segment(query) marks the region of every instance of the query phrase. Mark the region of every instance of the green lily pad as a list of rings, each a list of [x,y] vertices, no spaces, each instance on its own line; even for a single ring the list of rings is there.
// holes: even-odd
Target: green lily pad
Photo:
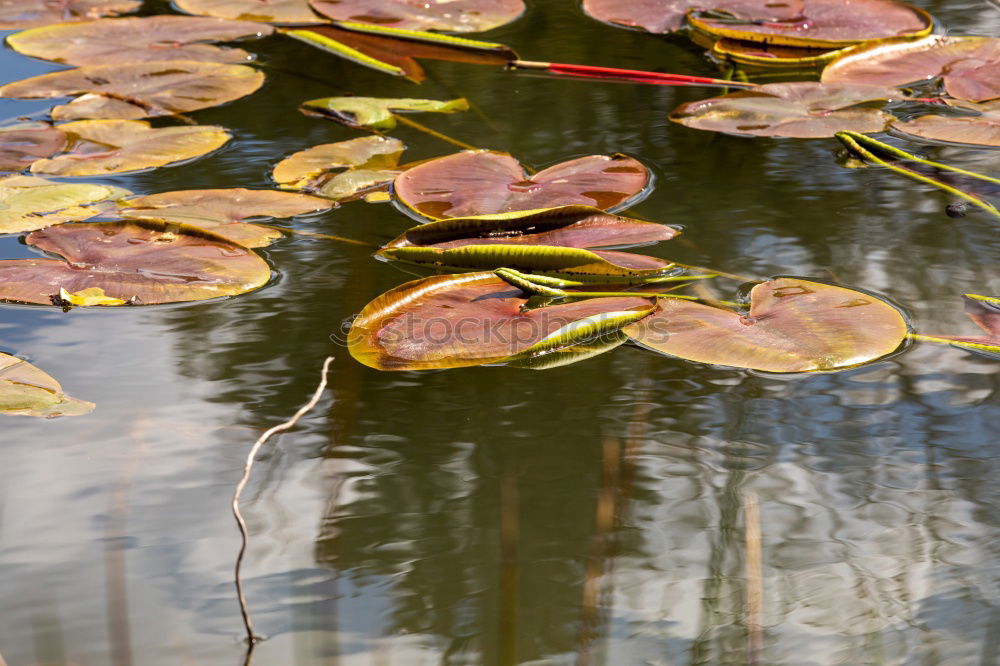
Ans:
[[[31,172],[61,176],[81,176],[120,173],[161,166],[201,156],[221,147],[231,137],[224,129],[216,126],[188,126],[153,128],[146,121],[130,120],[82,120],[59,125],[60,129],[73,137],[75,142],[68,153],[37,161],[31,165]]]
[[[34,122],[18,124],[0,128],[0,171],[18,171],[28,166],[35,161],[58,153],[66,146],[67,137],[62,131],[46,123]]]
[[[0,233],[18,233],[35,230],[60,223],[85,220],[115,207],[113,201],[131,193],[127,190],[109,185],[81,183],[59,183],[39,178],[23,176],[0,177]]]
[[[87,414],[95,408],[95,404],[73,398],[64,393],[59,383],[49,375],[26,361],[0,352],[0,414],[13,415],[23,415],[46,418]]]
[[[871,295],[841,287],[793,278],[777,278],[757,285],[751,290],[749,312],[742,314],[686,300],[666,299],[660,301],[658,311],[645,320],[623,329],[633,340],[646,347],[662,353],[697,362],[775,372],[801,372],[837,369],[859,365],[887,355],[899,347],[908,332],[906,322],[894,307]]]
[[[307,0],[174,0],[174,5],[184,13],[229,19],[277,23],[281,24],[300,23],[324,23],[328,21],[319,16],[311,9]]]
[[[61,304],[60,292],[77,293],[89,288],[101,288],[105,297],[136,305],[201,300],[244,293],[263,286],[271,276],[267,263],[252,251],[211,234],[188,228],[173,231],[168,223],[147,221],[64,224],[33,232],[26,237],[27,244],[63,259],[24,259],[0,261],[0,300],[44,305]]]
[[[681,28],[689,11],[696,10],[718,10],[742,19],[780,21],[793,19],[801,15],[804,0],[779,0],[775,1],[753,0],[583,0],[583,9],[589,16],[605,23],[632,28],[640,28],[649,32],[660,34],[672,32]]]
[[[222,48],[202,42],[229,41],[251,37],[263,37],[274,32],[271,26],[255,22],[168,15],[134,17],[59,24],[30,29],[6,37],[8,46],[25,55],[75,65],[98,65],[170,60],[205,61],[224,63],[242,63],[252,58],[246,51],[236,48]]]
[[[83,95],[68,104],[55,107],[51,116],[59,121],[86,118],[115,118],[132,119],[173,115],[219,105],[252,93],[262,85],[265,76],[253,68],[241,65],[188,61],[159,61],[111,65],[95,65],[59,71],[10,83],[0,87],[0,97],[51,98],[79,94]]]
[[[277,163],[271,176],[280,187],[317,194],[339,202],[351,199],[375,189],[384,188],[403,170],[398,167],[398,161],[406,146],[397,139],[379,136],[368,136],[340,142],[319,145],[293,154]]]
[[[320,14],[335,21],[353,21],[394,28],[423,31],[428,30],[437,30],[449,32],[476,32],[489,30],[517,19],[526,10],[522,0],[450,0],[446,2],[419,2],[412,0],[310,0],[311,7]]]
[[[445,101],[409,98],[389,99],[366,97],[331,97],[305,101],[301,107],[304,112],[329,118],[352,128],[376,131],[388,131],[394,129],[397,123],[394,113],[402,111],[417,112],[453,113],[468,110],[468,102],[463,98]]]
[[[106,16],[114,16],[135,11],[142,5],[141,0],[62,0],[55,2],[48,0],[0,0],[0,30],[15,30],[56,23],[97,19]]]

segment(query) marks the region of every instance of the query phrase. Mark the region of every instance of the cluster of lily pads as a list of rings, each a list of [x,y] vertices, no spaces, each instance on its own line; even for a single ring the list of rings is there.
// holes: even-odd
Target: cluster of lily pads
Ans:
[[[0,233],[25,233],[24,243],[57,257],[0,261],[0,301],[62,307],[144,305],[232,296],[264,286],[271,276],[267,263],[255,252],[288,232],[256,218],[286,218],[330,209],[347,201],[396,199],[420,223],[378,251],[377,258],[427,267],[437,274],[406,283],[376,298],[353,320],[349,349],[356,359],[378,369],[406,370],[504,363],[539,368],[576,362],[629,341],[681,359],[774,372],[832,370],[868,362],[897,350],[909,333],[899,310],[870,293],[788,276],[758,283],[737,302],[722,300],[702,285],[715,273],[615,248],[669,240],[680,233],[673,227],[617,215],[651,188],[647,167],[627,155],[591,155],[528,174],[512,155],[473,149],[413,165],[400,165],[403,143],[387,135],[407,111],[454,113],[468,109],[467,101],[340,96],[303,102],[302,110],[371,133],[360,138],[312,147],[283,159],[271,172],[278,190],[190,190],[141,195],[103,184],[45,180],[43,176],[83,178],[172,165],[213,152],[231,138],[224,127],[197,125],[184,115],[252,94],[265,80],[246,50],[214,44],[265,36],[277,32],[388,74],[423,80],[419,58],[516,67],[528,65],[505,45],[425,31],[482,31],[515,19],[525,10],[520,0],[469,0],[416,4],[399,0],[176,0],[177,9],[201,16],[115,17],[140,8],[136,0],[28,0],[0,4],[0,29],[27,28],[6,38],[11,49],[73,67],[0,86],[0,97],[74,98],[49,110],[48,118],[0,125],[0,201]],[[893,0],[859,0],[850,4],[828,0],[681,0],[663,5],[633,0],[584,0],[584,10],[599,20],[660,33],[686,28],[719,59],[750,65],[824,65],[821,80],[760,85],[734,81],[740,92],[683,105],[670,118],[701,129],[762,136],[837,137],[860,164],[878,164],[947,190],[1000,217],[984,195],[954,184],[954,177],[997,185],[994,178],[925,160],[865,135],[887,129],[914,137],[1000,146],[1000,39],[929,36],[934,22],[925,12]],[[83,413],[93,406],[66,396],[55,380],[18,358],[0,354],[0,412],[49,416]],[[988,334],[982,337],[910,336],[1000,353],[1000,300],[969,294],[966,311]],[[948,111],[901,120],[879,106],[911,112],[913,108]],[[146,118],[178,119],[177,125],[152,127]]]

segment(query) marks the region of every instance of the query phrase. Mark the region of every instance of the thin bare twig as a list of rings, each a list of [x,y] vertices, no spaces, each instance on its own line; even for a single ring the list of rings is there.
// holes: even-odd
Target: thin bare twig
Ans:
[[[272,435],[289,430],[308,412],[317,404],[327,385],[327,374],[334,357],[326,357],[321,372],[321,380],[311,399],[299,409],[291,419],[269,429],[255,442],[247,456],[242,476],[236,487],[232,500],[232,510],[241,534],[241,546],[235,564],[235,584],[242,618],[246,632],[248,644],[252,646],[260,639],[254,633],[243,589],[241,575],[241,566],[247,548],[249,536],[245,522],[239,509],[239,502],[241,494],[248,482],[256,455],[264,444]]]
[[[745,541],[746,551],[746,600],[747,604],[746,625],[748,636],[748,656],[747,663],[752,666],[760,663],[760,658],[763,648],[762,612],[763,594],[761,554],[761,532],[759,506],[756,494],[748,490],[744,495]]]

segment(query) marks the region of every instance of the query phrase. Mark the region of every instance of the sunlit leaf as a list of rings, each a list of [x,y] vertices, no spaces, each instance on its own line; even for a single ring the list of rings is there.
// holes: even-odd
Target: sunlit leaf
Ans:
[[[621,154],[587,156],[560,163],[529,176],[517,160],[508,154],[489,151],[465,151],[429,161],[410,169],[395,179],[394,192],[401,202],[420,215],[434,219],[490,214],[577,204],[591,206],[604,210],[623,207],[645,192],[650,182],[650,174],[646,167],[635,159]]]
[[[824,69],[822,76],[823,82],[844,82],[899,86],[942,77],[945,89],[952,97],[972,101],[983,101],[1000,97],[1000,38],[932,35],[918,40],[895,39],[858,46],[846,51]]]
[[[374,188],[387,186],[402,170],[398,168],[398,160],[405,147],[398,139],[379,136],[368,136],[341,142],[319,145],[293,154],[278,163],[272,173],[272,177],[282,188],[299,190],[316,194],[338,201],[343,201],[370,191]]]
[[[187,61],[160,61],[110,65],[95,65],[59,71],[7,84],[0,88],[0,97],[51,98],[80,94],[84,95],[66,105],[56,106],[52,111],[53,118],[60,120],[87,118],[125,118],[130,119],[173,115],[219,105],[253,93],[263,83],[264,75],[256,69],[242,65]]]
[[[332,205],[329,201],[302,194],[269,190],[253,190],[241,188],[227,189],[183,190],[136,197],[123,202],[122,217],[133,219],[153,219],[188,225],[205,230],[245,247],[263,247],[282,235],[279,230],[245,222],[247,218],[286,218],[330,209]]]
[[[935,342],[945,342],[975,352],[983,353],[995,358],[1000,358],[1000,298],[986,296],[974,294],[963,295],[965,313],[975,324],[985,332],[986,336],[920,335],[912,336],[917,339]]]
[[[94,409],[95,404],[73,398],[65,394],[57,381],[46,373],[26,361],[0,352],[0,414],[13,415],[23,415],[48,418],[86,414]]]
[[[626,334],[641,345],[669,355],[697,362],[776,372],[797,372],[838,369],[866,363],[890,353],[899,347],[907,332],[906,322],[894,307],[871,295],[845,288],[793,278],[779,278],[755,285],[750,293],[749,312],[742,314],[680,299],[662,299],[655,315],[625,329]]]
[[[230,19],[267,22],[282,24],[299,23],[324,23],[328,21],[311,10],[308,0],[174,0],[173,4],[182,11],[191,14]]]
[[[583,0],[583,9],[588,15],[603,22],[628,27],[640,28],[653,33],[668,33],[681,28],[688,12],[692,10],[718,10],[742,19],[779,21],[793,19],[801,15],[804,0]]]
[[[637,297],[597,298],[526,310],[528,296],[488,272],[430,277],[406,283],[380,296],[366,306],[353,323],[348,339],[350,354],[364,364],[381,370],[407,370],[462,367],[542,355],[598,338],[648,314],[655,307],[649,299]]]
[[[726,38],[807,47],[835,48],[852,45],[862,41],[902,36],[924,36],[933,28],[933,19],[921,9],[893,0],[804,0],[801,14],[785,20],[767,21],[726,17],[715,18],[707,14],[689,15],[688,20],[694,29],[715,38]]]
[[[107,296],[101,287],[90,287],[77,292],[72,293],[67,291],[63,288],[59,289],[58,298],[53,301],[61,305],[91,306],[106,305],[114,306],[121,305],[125,305],[127,302],[121,299]]]
[[[415,2],[411,0],[310,0],[311,7],[320,14],[336,21],[354,21],[374,24],[385,27],[412,30],[437,30],[449,32],[476,32],[489,30],[512,21],[519,17],[526,9],[522,0],[450,0],[446,2]]]
[[[34,122],[0,127],[0,171],[18,171],[28,166],[35,161],[60,152],[66,146],[66,136],[62,131],[46,123]]]
[[[583,361],[612,350],[628,341],[628,336],[620,330],[616,330],[604,335],[569,346],[538,354],[523,354],[513,360],[503,362],[507,366],[525,369],[540,370],[551,369]]]
[[[0,233],[17,233],[34,230],[65,222],[85,220],[101,213],[107,208],[113,208],[111,201],[129,195],[129,190],[107,185],[83,183],[59,183],[39,178],[20,176],[0,178]],[[108,206],[94,205],[107,202]]]
[[[59,125],[63,131],[75,137],[76,141],[67,154],[37,161],[31,167],[31,172],[63,176],[79,176],[126,172],[160,166],[201,156],[218,148],[229,140],[230,136],[223,128],[212,126],[188,126],[153,128],[146,121],[130,120],[84,120]]]
[[[211,234],[188,229],[172,231],[167,223],[143,222],[85,223],[52,227],[28,234],[26,242],[40,250],[59,256],[64,259],[24,259],[0,261],[0,300],[48,305],[61,304],[60,289],[73,294],[92,288],[101,288],[106,297],[137,305],[199,300],[239,294],[258,288],[268,281],[271,273],[266,263],[252,251]]]
[[[6,41],[10,47],[22,54],[74,65],[114,64],[169,60],[208,61],[226,63],[238,63],[247,61],[252,57],[243,49],[217,47],[201,42],[228,41],[249,37],[263,37],[274,31],[271,26],[253,22],[169,15],[135,17],[60,24],[35,28],[8,36]]]
[[[573,205],[546,209],[521,211],[500,214],[444,219],[413,227],[386,245],[387,248],[418,246],[431,246],[444,249],[473,245],[499,244],[516,245],[542,245],[581,248],[624,246],[668,240],[680,233],[668,226],[610,214],[588,206]]]
[[[330,97],[306,101],[301,107],[305,111],[324,116],[353,128],[381,131],[387,131],[396,127],[396,119],[393,113],[402,111],[417,112],[452,113],[468,110],[468,102],[463,98],[445,101],[424,99],[403,98],[397,99],[362,97]]]
[[[684,104],[670,113],[670,119],[686,126],[705,130],[747,135],[779,137],[811,138],[830,137],[840,131],[874,132],[882,130],[895,117],[879,109],[861,105],[903,98],[902,92],[889,87],[847,84],[823,84],[810,82],[764,84],[753,90],[741,91],[727,95]]]
[[[71,21],[91,20],[106,16],[113,16],[133,12],[141,6],[141,0],[60,0],[56,2],[49,0],[0,0],[0,30],[11,30]]]

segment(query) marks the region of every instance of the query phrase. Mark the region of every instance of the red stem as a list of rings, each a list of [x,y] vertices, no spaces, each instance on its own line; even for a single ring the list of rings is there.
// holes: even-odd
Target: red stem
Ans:
[[[594,66],[558,63],[523,61],[514,61],[509,64],[514,68],[542,70],[558,74],[588,78],[604,78],[625,80],[649,84],[672,85],[704,85],[749,88],[755,87],[755,84],[704,77]]]

